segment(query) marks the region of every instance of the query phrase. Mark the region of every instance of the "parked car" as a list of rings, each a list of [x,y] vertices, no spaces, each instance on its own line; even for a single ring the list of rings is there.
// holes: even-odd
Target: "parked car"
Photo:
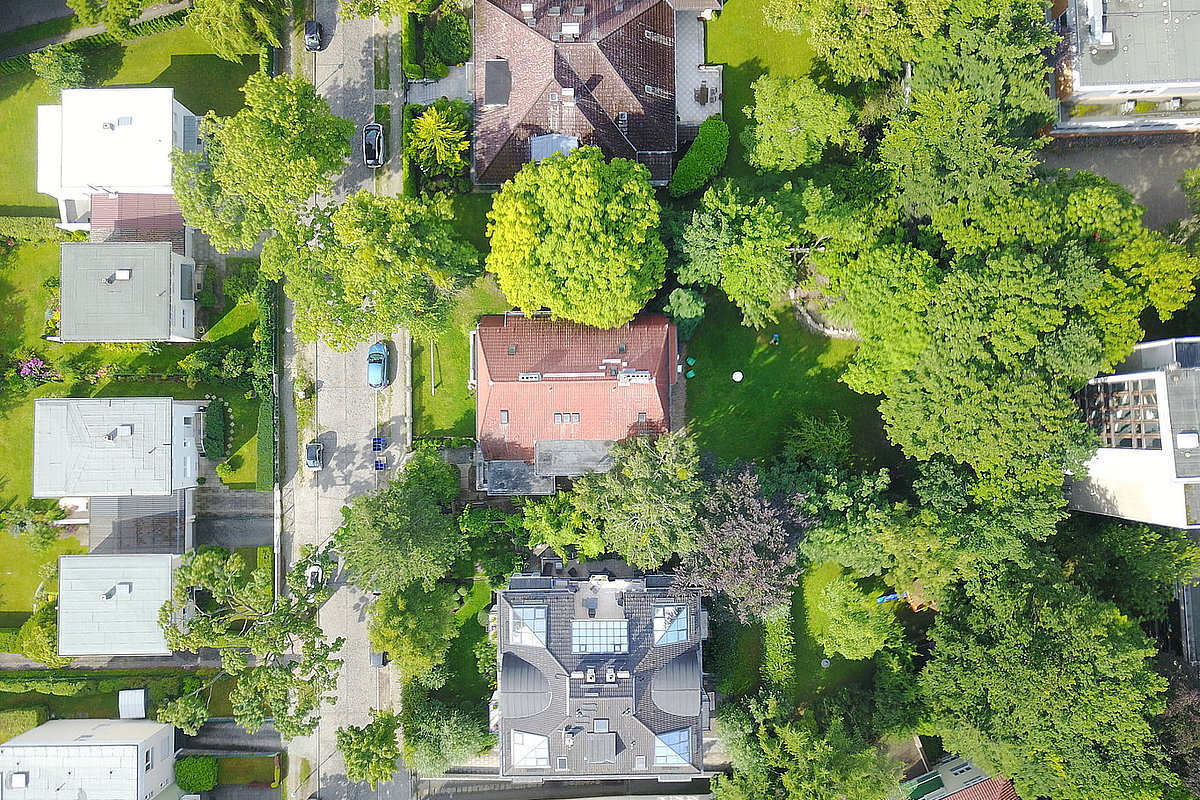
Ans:
[[[363,142],[363,151],[364,161],[367,166],[373,168],[380,168],[385,160],[383,136],[383,127],[377,123],[370,123],[364,127]]]
[[[369,347],[367,361],[367,382],[371,389],[381,390],[389,384],[389,371],[388,367],[389,353],[386,343],[378,342]]]
[[[314,471],[320,471],[323,467],[323,445],[319,440],[315,440],[305,445],[305,468]]]
[[[305,22],[305,50],[312,52],[319,51],[324,48],[324,39],[322,26],[316,21],[309,20]]]
[[[317,562],[308,566],[306,573],[306,582],[309,589],[315,589],[325,583],[325,578],[323,566]]]

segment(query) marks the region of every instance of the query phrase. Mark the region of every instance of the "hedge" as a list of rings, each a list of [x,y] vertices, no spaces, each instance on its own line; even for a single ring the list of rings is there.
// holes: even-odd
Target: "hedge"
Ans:
[[[274,572],[274,550],[272,545],[262,545],[257,548],[256,553],[256,566],[257,570],[263,570],[270,572]]]
[[[679,161],[669,186],[669,191],[672,197],[681,197],[699,190],[718,173],[725,163],[727,157],[730,138],[729,126],[717,116],[712,116],[700,125],[697,137],[683,157]]]
[[[175,780],[179,789],[185,792],[197,792],[213,790],[217,785],[218,775],[218,763],[216,757],[210,756],[190,756],[177,760],[174,767],[175,773]]]
[[[769,614],[764,621],[764,636],[762,674],[767,683],[777,690],[789,691],[793,688],[795,679],[795,650],[796,642],[789,608],[784,607]]]
[[[204,419],[203,444],[206,458],[219,459],[225,457],[227,449],[228,412],[223,402],[219,400],[213,400],[208,403]]]
[[[259,407],[258,426],[256,489],[261,492],[268,492],[274,490],[275,480],[275,431],[273,406],[273,398],[263,397]]]
[[[257,428],[257,456],[256,489],[261,492],[273,491],[276,480],[276,434],[277,398],[274,391],[273,376],[275,370],[276,312],[276,283],[261,281],[255,290],[254,297],[258,309],[259,321],[254,333],[254,340],[251,358],[251,369],[255,391],[261,396]]]
[[[44,723],[48,718],[47,708],[40,707],[16,708],[0,711],[0,743],[6,742],[12,738],[35,728]]]
[[[133,25],[129,36],[124,39],[113,34],[105,32],[71,41],[66,45],[71,49],[77,51],[92,51],[123,43],[129,40],[164,32],[186,24],[187,9]],[[0,75],[13,73],[31,68],[29,54],[23,54],[0,61]]]
[[[401,48],[402,68],[405,75],[409,80],[417,80],[425,77],[425,72],[421,64],[420,55],[417,51],[421,44],[420,36],[418,32],[418,19],[415,13],[406,13],[403,18],[401,30]]]
[[[42,241],[65,240],[72,237],[69,232],[56,227],[57,218],[40,217],[0,216],[0,238],[10,238],[27,241]]]
[[[0,628],[0,652],[7,653],[19,653],[17,639],[19,628]]]
[[[420,104],[410,103],[404,106],[402,114],[401,149],[403,162],[401,196],[414,197],[418,194],[418,167],[415,160],[410,156],[408,143],[411,136],[412,128],[415,118],[425,111],[426,106]]]

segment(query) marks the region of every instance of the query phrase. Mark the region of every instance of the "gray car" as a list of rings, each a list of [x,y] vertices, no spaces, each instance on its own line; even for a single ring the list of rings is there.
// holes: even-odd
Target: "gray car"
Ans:
[[[320,471],[323,467],[323,444],[319,441],[315,440],[305,445],[305,454],[304,465],[306,469],[313,471]]]

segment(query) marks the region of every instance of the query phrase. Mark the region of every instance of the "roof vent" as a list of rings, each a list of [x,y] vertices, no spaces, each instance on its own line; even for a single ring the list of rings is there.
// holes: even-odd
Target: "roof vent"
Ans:
[[[133,426],[130,424],[122,424],[117,427],[115,436],[120,437],[133,436]]]
[[[117,269],[114,274],[114,279],[117,281],[130,281],[132,273],[131,269]]]
[[[533,382],[540,381],[542,377],[541,373],[535,372],[529,373],[520,373],[518,377],[518,381],[523,382]]]
[[[29,772],[13,772],[10,777],[10,788],[27,788],[29,784],[28,782]]]
[[[115,130],[116,126],[112,123],[107,122],[102,124],[102,129],[112,131],[110,130]]]
[[[562,7],[557,5],[551,6],[547,9],[547,15],[550,17],[561,17],[562,13]]]
[[[587,8],[585,5],[577,5],[572,8],[572,16],[582,17],[586,14]]]

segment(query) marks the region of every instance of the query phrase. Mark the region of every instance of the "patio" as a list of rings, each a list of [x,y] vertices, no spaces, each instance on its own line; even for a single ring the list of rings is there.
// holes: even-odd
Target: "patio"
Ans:
[[[683,126],[698,125],[709,117],[722,111],[723,90],[721,65],[710,65],[706,64],[705,25],[693,10],[680,10],[675,13],[676,104],[679,124]]]

